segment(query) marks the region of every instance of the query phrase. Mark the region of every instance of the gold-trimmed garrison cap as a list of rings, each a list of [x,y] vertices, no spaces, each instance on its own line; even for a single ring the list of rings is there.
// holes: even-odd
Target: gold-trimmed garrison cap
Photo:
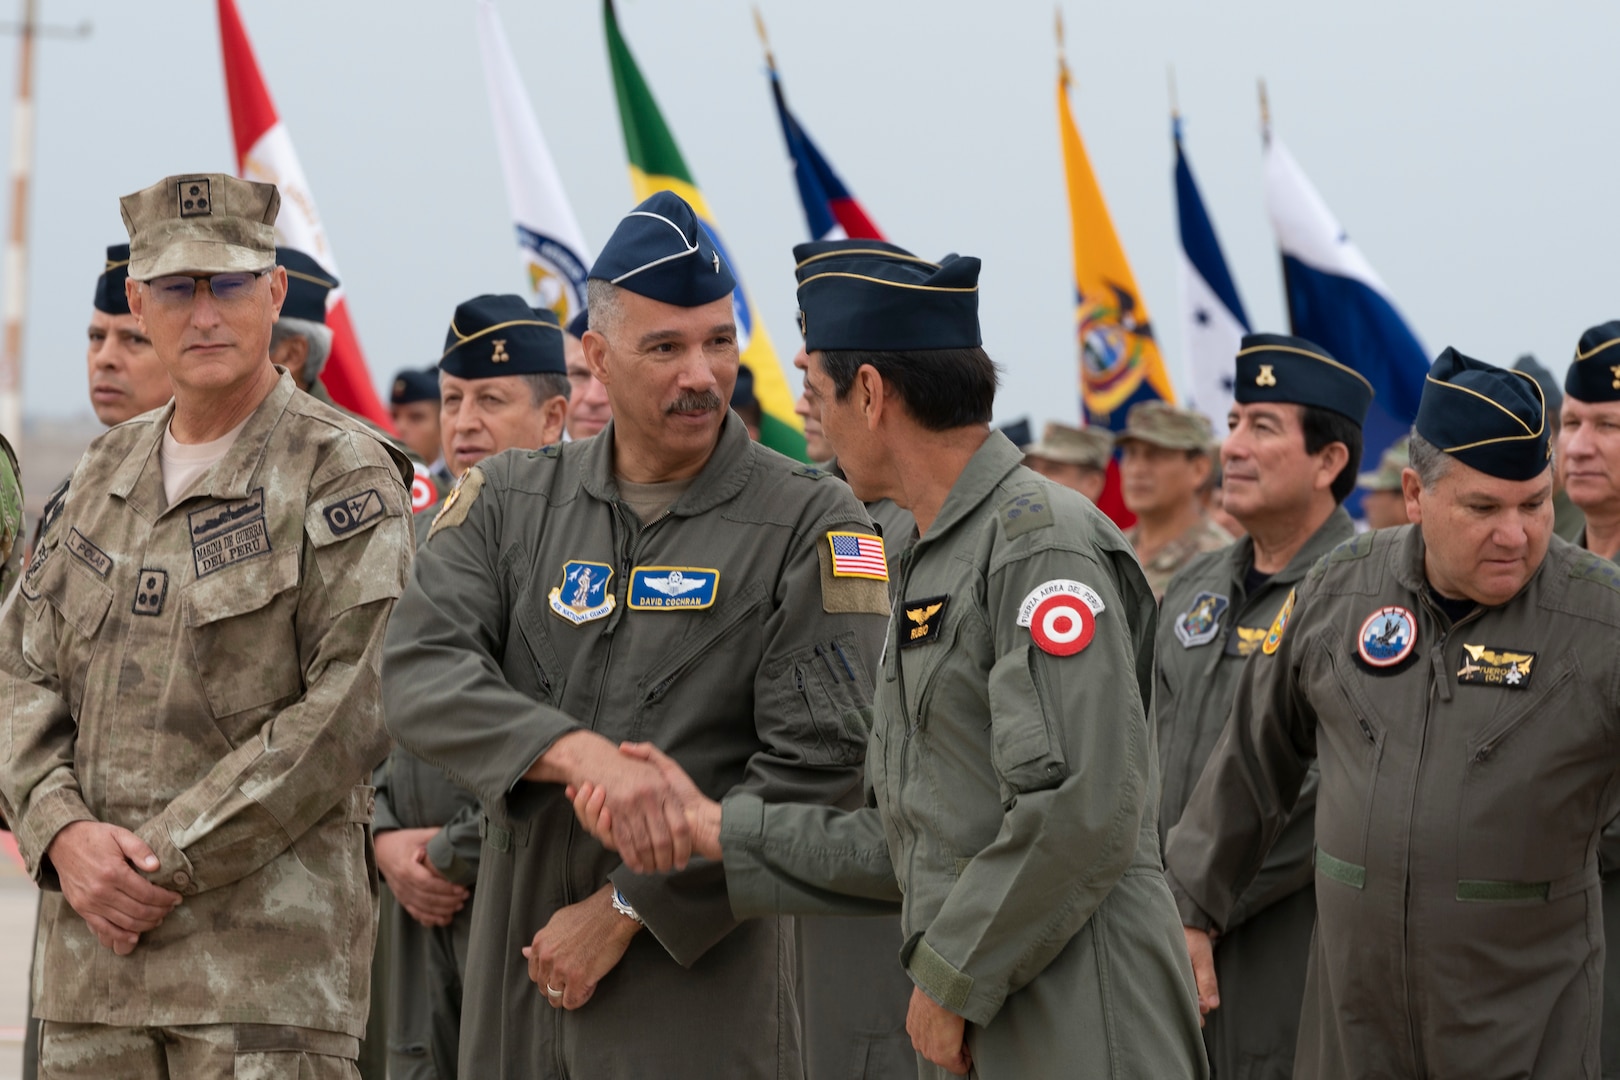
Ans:
[[[894,244],[864,239],[819,241],[797,245],[794,249],[798,290],[800,327],[807,351],[836,350],[865,350],[887,352],[972,348],[982,344],[978,315],[980,259],[948,255],[936,263],[922,259]]]
[[[118,244],[107,247],[104,269],[97,279],[93,301],[95,309],[110,315],[130,315],[125,286],[130,259],[130,248],[128,244]]]
[[[439,362],[439,370],[458,377],[472,380],[523,374],[567,374],[562,334],[556,314],[548,309],[533,309],[521,296],[485,294],[458,305],[445,339],[445,350]]]
[[[1112,453],[1113,437],[1107,430],[1096,428],[1079,428],[1054,421],[1047,423],[1040,441],[1024,448],[1025,457],[1037,457],[1056,462],[1098,469],[1106,469]]]
[[[287,291],[279,317],[299,319],[325,324],[326,319],[328,294],[339,285],[337,278],[311,256],[297,249],[278,247],[276,251],[276,263],[285,270],[287,277]]]
[[[602,280],[660,302],[686,308],[702,306],[731,294],[737,285],[731,269],[689,204],[671,191],[660,191],[647,198],[621,220],[589,271],[588,278]]]
[[[266,272],[276,264],[274,226],[281,202],[276,185],[244,180],[224,174],[178,174],[120,199],[121,215],[129,235],[131,252],[128,276],[140,282],[171,274],[209,274],[233,272]]]
[[[1373,387],[1365,377],[1337,360],[1321,346],[1301,338],[1278,334],[1256,333],[1243,336],[1236,358],[1234,401],[1245,404],[1264,402],[1289,403],[1326,409],[1349,418],[1359,426],[1363,424],[1374,395]]]
[[[1575,356],[1566,373],[1564,391],[1569,397],[1588,403],[1600,403],[1620,400],[1620,319],[1589,328],[1579,340]]]
[[[1126,427],[1115,436],[1114,441],[1116,445],[1135,440],[1168,449],[1212,453],[1216,444],[1210,420],[1202,414],[1190,410],[1180,409],[1161,401],[1143,401],[1132,406],[1127,415]]]
[[[1522,372],[1507,370],[1467,357],[1449,346],[1436,360],[1427,376],[1415,423],[1415,434],[1464,464],[1492,476],[1513,482],[1537,478],[1548,468],[1551,451],[1544,396],[1537,381]]]
[[[1374,492],[1400,491],[1402,487],[1402,472],[1410,465],[1409,438],[1401,438],[1389,446],[1382,455],[1376,469],[1358,474],[1356,486],[1363,491]]]

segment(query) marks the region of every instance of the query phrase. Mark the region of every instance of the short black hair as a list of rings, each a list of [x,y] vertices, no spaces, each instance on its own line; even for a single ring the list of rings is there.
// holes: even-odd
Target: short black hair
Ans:
[[[1347,461],[1330,486],[1336,504],[1341,504],[1355,488],[1363,450],[1363,433],[1359,424],[1340,413],[1316,406],[1300,406],[1304,447],[1307,454],[1315,455],[1334,442],[1344,443],[1348,451]]]
[[[822,366],[831,380],[838,400],[846,398],[858,369],[870,364],[888,384],[893,385],[912,416],[927,430],[939,431],[990,423],[998,380],[997,367],[981,346],[966,348],[885,352],[858,350],[827,350],[820,352]]]

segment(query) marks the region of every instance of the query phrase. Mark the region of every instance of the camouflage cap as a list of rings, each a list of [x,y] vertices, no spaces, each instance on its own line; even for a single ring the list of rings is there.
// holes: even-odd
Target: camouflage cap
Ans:
[[[274,226],[281,200],[276,185],[244,180],[223,174],[183,174],[168,177],[146,189],[120,198],[121,213],[130,239],[129,277],[140,282],[175,273],[264,272],[276,266]]]
[[[1108,431],[1094,428],[1078,428],[1056,422],[1046,424],[1041,441],[1024,448],[1025,455],[1043,458],[1052,461],[1100,469],[1106,468],[1112,452],[1112,436]]]
[[[1215,442],[1212,426],[1208,418],[1199,413],[1176,408],[1161,401],[1145,401],[1132,406],[1127,416],[1127,427],[1115,436],[1116,444],[1133,439],[1169,449],[1196,451],[1208,454],[1214,450]]]
[[[1392,444],[1383,454],[1375,470],[1358,474],[1357,487],[1368,492],[1399,491],[1402,487],[1402,472],[1410,463],[1408,438],[1403,437]]]

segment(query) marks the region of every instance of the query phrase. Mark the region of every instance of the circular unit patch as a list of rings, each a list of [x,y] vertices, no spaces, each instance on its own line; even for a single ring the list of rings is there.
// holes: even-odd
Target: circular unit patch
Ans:
[[[1375,668],[1388,668],[1402,663],[1413,654],[1417,636],[1417,622],[1411,610],[1398,606],[1386,606],[1374,611],[1363,623],[1357,638],[1357,654],[1363,662]]]
[[[1034,644],[1050,655],[1069,656],[1081,652],[1092,642],[1096,629],[1096,617],[1105,608],[1101,597],[1086,584],[1066,579],[1057,579],[1043,584],[1027,595],[1020,607],[1017,623],[1029,628]]]

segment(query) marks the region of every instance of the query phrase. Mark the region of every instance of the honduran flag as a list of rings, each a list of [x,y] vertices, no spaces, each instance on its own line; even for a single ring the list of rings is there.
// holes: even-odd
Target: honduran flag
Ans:
[[[1384,283],[1337,220],[1281,141],[1267,132],[1264,171],[1266,202],[1281,252],[1292,333],[1320,345],[1368,379],[1376,393],[1364,426],[1363,464],[1375,462],[1390,444],[1410,432],[1430,364],[1426,352],[1392,300]]]
[[[821,240],[850,238],[883,239],[882,233],[842,182],[788,107],[773,56],[767,51],[768,74],[780,122],[812,239]]]
[[[342,281],[312,194],[286,127],[279,118],[260,70],[234,0],[217,0],[227,90],[239,175],[248,180],[273,183],[281,190],[281,208],[275,227],[277,244],[305,252]],[[348,313],[342,286],[329,293],[326,323],[333,332],[332,350],[320,378],[335,402],[385,427],[391,426],[387,410],[381,405]]]
[[[1217,432],[1225,431],[1233,397],[1234,359],[1250,325],[1184,151],[1181,119],[1176,115],[1172,120],[1175,155],[1174,175],[1181,251],[1181,294],[1184,324],[1184,349],[1190,392],[1188,406],[1208,416]]]

